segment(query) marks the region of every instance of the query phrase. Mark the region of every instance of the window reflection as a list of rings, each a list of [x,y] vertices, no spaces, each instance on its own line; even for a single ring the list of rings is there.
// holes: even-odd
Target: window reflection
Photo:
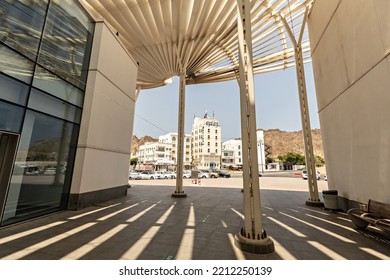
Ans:
[[[21,105],[26,105],[27,96],[29,88],[28,86],[11,78],[4,75],[0,74],[0,99],[2,99]]]
[[[22,120],[24,109],[18,106],[16,106],[0,100],[0,130],[1,130],[18,133],[20,132],[20,128]]]
[[[34,75],[33,86],[36,87],[70,103],[82,107],[83,102],[84,92],[83,91],[68,83],[41,67],[37,66]]]
[[[74,130],[77,129],[73,124],[48,116],[35,112],[27,110],[26,116],[23,127],[23,132],[21,137],[9,190],[3,218],[3,224],[7,224],[59,210],[65,208],[67,202],[66,195],[69,191],[70,181],[71,164],[75,149],[75,137],[71,135],[77,135]]]
[[[81,110],[78,108],[62,101],[51,96],[36,89],[32,89],[30,95],[29,104],[28,102],[28,107],[54,116],[73,122],[79,123],[81,118]]]
[[[31,82],[31,76],[32,78],[34,64],[29,60],[5,46],[0,43],[0,71],[8,75],[18,79],[24,82],[29,83]]]
[[[40,36],[42,31],[44,21],[44,17],[47,7],[47,0],[26,0],[22,1],[6,0],[0,0],[0,41],[23,54],[33,60],[36,60],[36,54],[38,49]]]
[[[53,0],[50,5],[39,56],[38,63],[50,70],[65,80],[84,90],[85,85],[89,55],[89,51],[91,43],[91,36],[93,25],[86,16],[86,15],[80,12],[80,7],[73,1],[63,1]]]

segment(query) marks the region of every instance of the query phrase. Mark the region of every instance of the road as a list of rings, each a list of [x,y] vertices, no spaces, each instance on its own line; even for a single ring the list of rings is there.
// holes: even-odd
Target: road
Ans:
[[[286,172],[279,172],[267,173],[260,177],[260,188],[263,189],[292,190],[297,191],[308,191],[308,181],[303,179],[291,171]],[[237,173],[232,173],[232,178],[203,179],[199,182],[194,182],[190,179],[183,179],[183,186],[186,187],[196,186],[213,187],[236,188],[243,188],[243,180],[241,174]],[[174,187],[176,184],[176,179],[162,179],[158,180],[129,180],[129,185],[157,185],[170,186]],[[328,189],[328,182],[323,180],[317,181],[319,193],[320,191]]]

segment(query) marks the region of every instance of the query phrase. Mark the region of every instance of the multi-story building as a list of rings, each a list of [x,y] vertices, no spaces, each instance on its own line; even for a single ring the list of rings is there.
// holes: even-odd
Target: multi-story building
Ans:
[[[178,137],[177,133],[169,133],[161,136],[159,136],[159,142],[147,142],[139,147],[139,149],[136,155],[140,164],[153,165],[156,170],[172,167],[177,165],[177,141]],[[191,135],[185,135],[184,142],[184,169],[191,169]]]
[[[168,133],[168,134],[160,136],[159,139],[159,143],[164,143],[171,144],[172,146],[171,153],[171,157],[175,165],[177,164],[177,152],[178,154],[177,148],[178,134],[176,133]],[[192,152],[191,149],[191,135],[185,135],[184,137],[183,164],[184,169],[190,169],[191,167]]]
[[[195,117],[193,122],[192,131],[192,164],[199,169],[219,169],[221,166],[221,155],[222,151],[221,144],[221,127],[218,120],[214,117],[209,117],[206,112],[203,118]]]
[[[138,159],[139,163],[146,164],[150,164],[154,165],[156,170],[159,170],[163,168],[167,168],[170,166],[174,165],[174,161],[172,159],[172,143],[152,142],[148,142],[139,147],[138,155]]]
[[[238,168],[242,168],[243,161],[242,156],[242,141],[237,139],[233,140],[229,140],[223,143],[222,144],[222,167],[226,168],[231,167]],[[266,167],[265,162],[265,151],[264,138],[264,134],[263,130],[257,130],[257,149],[258,159],[259,171],[264,172]]]
[[[240,169],[242,166],[242,150],[241,152],[242,141],[240,140],[235,139],[233,140],[229,140],[222,143],[222,160],[221,158],[223,168],[233,167],[235,168],[239,167]]]

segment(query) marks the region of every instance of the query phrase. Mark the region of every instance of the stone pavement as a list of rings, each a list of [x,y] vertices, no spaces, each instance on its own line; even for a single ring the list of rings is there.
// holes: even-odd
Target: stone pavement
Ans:
[[[334,259],[363,260],[390,259],[390,237],[370,227],[365,231],[356,231],[345,213],[336,212],[305,206],[308,192],[297,190],[261,189],[261,197],[263,213],[262,225],[275,244],[275,253],[263,255],[256,255],[243,252],[237,249],[233,243],[234,234],[238,233],[243,223],[243,195],[239,187],[231,187],[189,186],[184,188],[188,198],[171,198],[175,187],[166,185],[133,185],[128,191],[128,196],[116,200],[77,211],[65,211],[15,225],[0,229],[0,259],[32,259],[37,260],[68,259],[107,260],[127,259],[150,260],[172,259],[193,260],[282,260],[292,259],[303,260],[327,260]]]

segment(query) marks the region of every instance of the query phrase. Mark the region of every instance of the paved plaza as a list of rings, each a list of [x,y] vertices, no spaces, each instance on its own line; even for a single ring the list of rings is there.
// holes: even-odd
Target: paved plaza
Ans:
[[[308,197],[307,182],[299,178],[287,177],[261,177],[261,199],[263,214],[262,225],[275,244],[275,253],[263,255],[255,255],[240,251],[234,245],[234,234],[238,233],[243,224],[243,207],[242,178],[226,178],[201,180],[201,185],[193,184],[191,180],[184,180],[184,190],[187,194],[187,198],[172,198],[171,194],[175,191],[175,180],[129,181],[131,186],[126,197],[77,211],[65,211],[16,225],[0,229],[0,259],[32,259],[36,260],[67,259],[108,260],[127,259],[150,260],[170,259],[185,260],[292,260],[328,260],[332,259],[367,260],[390,259],[390,237],[370,227],[365,231],[356,231],[345,213],[305,206]],[[327,182],[319,180],[319,191],[327,189]]]

